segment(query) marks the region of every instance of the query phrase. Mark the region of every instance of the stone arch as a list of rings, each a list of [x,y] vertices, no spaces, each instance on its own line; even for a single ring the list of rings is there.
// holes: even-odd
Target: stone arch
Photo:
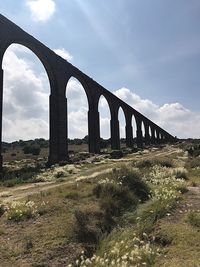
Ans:
[[[98,101],[98,109],[100,116],[100,138],[105,139],[106,142],[107,140],[107,143],[110,143],[111,133],[110,127],[111,113],[110,106],[108,101],[104,95],[102,94],[101,94]],[[103,126],[105,130],[105,132],[103,132],[103,131]]]
[[[148,124],[148,131],[150,138],[152,137],[152,133],[150,124]]]
[[[15,97],[15,104],[16,108],[20,106],[21,108],[21,115],[12,122],[14,132],[14,123],[17,128],[19,124],[25,129],[26,129],[27,137],[20,135],[16,134],[14,138],[17,140],[22,139],[24,140],[29,139],[42,138],[49,139],[49,130],[50,126],[49,119],[49,114],[50,112],[49,107],[50,83],[49,79],[48,74],[43,63],[37,55],[31,49],[26,46],[22,44],[17,43],[13,43],[8,45],[2,54],[3,56],[1,60],[2,68],[2,73],[4,73],[4,80],[2,76],[2,81],[1,94],[4,95],[4,102],[1,101],[2,107],[4,106],[3,110],[5,108],[6,100],[5,94],[7,93],[5,89],[5,84],[8,73],[6,71],[5,67],[5,62],[9,52],[13,51],[13,53],[16,57],[16,63],[22,63],[22,59],[19,55],[20,51],[19,48],[24,50],[25,54],[30,57],[30,61],[36,66],[42,66],[42,72],[46,75],[45,79],[45,83],[40,86],[46,85],[47,92],[38,91],[30,88],[30,83],[32,88],[35,84],[31,82],[31,76],[33,79],[35,74],[33,66],[25,65],[26,61],[24,61],[24,69],[20,69],[20,65],[16,65],[21,78],[18,82],[22,81],[20,86]],[[33,112],[37,113],[41,109],[40,116],[37,121],[35,120],[30,120],[25,117],[28,116],[28,110],[30,115]],[[44,102],[39,104],[37,101],[40,100],[41,96]],[[33,103],[34,105],[32,110],[28,109]],[[10,98],[8,103],[13,104]],[[27,76],[30,72],[30,70],[32,71],[31,75]],[[26,75],[23,79],[23,73],[26,73]],[[25,71],[28,66],[28,72]],[[2,112],[1,114],[1,123],[2,121]],[[13,63],[14,58],[11,57]],[[13,86],[13,87],[17,88],[17,85]],[[11,81],[11,87],[13,84]],[[35,88],[37,90],[37,84]],[[13,90],[12,93],[13,94],[15,90]],[[11,65],[7,67],[12,67]],[[3,136],[4,140],[6,138]],[[37,94],[40,93],[40,96]],[[11,48],[15,48],[14,50]],[[2,128],[1,131],[2,134]]]
[[[67,125],[67,136],[69,139],[69,150],[71,150],[70,147],[70,143],[72,143],[71,139],[74,139],[74,142],[81,144],[82,140],[84,137],[82,149],[87,151],[88,149],[88,113],[89,107],[88,96],[84,87],[80,80],[73,76],[71,76],[67,81],[66,91],[67,107],[67,114],[68,114],[66,123]]]
[[[134,113],[133,112],[131,121],[132,129],[133,143],[134,147],[137,143],[136,141],[137,137],[137,123],[136,118]]]
[[[156,127],[155,131],[155,135],[156,141],[158,144],[159,140],[159,131]]]
[[[126,117],[123,107],[119,106],[118,108],[118,112],[119,128],[119,133],[120,143],[123,147],[125,145],[126,133]]]
[[[145,134],[145,124],[143,119],[141,122],[141,124],[142,138],[144,142]]]
[[[54,75],[52,66],[47,58],[47,56],[45,56],[45,52],[43,51],[42,47],[40,47],[36,44],[30,40],[26,40],[26,38],[18,39],[16,38],[8,41],[5,47],[4,45],[3,50],[2,51],[0,47],[1,53],[1,55],[0,62],[2,66],[2,61],[5,53],[8,48],[12,45],[21,45],[32,51],[33,54],[39,59],[43,66],[46,71],[48,78],[49,78],[50,88],[52,91],[54,80]]]
[[[67,88],[69,81],[73,79],[77,81],[79,82],[77,83],[80,83],[82,87],[83,88],[87,98],[88,104],[88,106],[89,108],[92,97],[90,94],[90,90],[88,86],[86,81],[79,75],[78,75],[75,73],[68,75],[66,80],[65,91],[65,96],[67,93]]]
[[[52,51],[31,36],[24,32],[21,32],[19,28],[11,30],[12,38],[9,37],[10,31],[8,31],[9,35],[5,30],[6,37],[1,44],[0,49],[0,62],[1,66],[0,71],[0,108],[1,112],[0,117],[0,132],[2,132],[2,105],[3,83],[3,75],[2,64],[3,56],[10,45],[14,44],[18,44],[23,46],[32,51],[35,56],[39,59],[43,66],[46,71],[49,81],[50,86],[49,109],[49,154],[48,163],[51,164],[63,160],[67,160],[67,149],[66,130],[62,122],[66,119],[66,114],[62,113],[61,111],[66,104],[65,102],[64,95],[59,94],[62,88],[59,83],[59,78],[61,74],[59,73],[58,69],[62,69],[61,64],[62,59],[61,59]],[[2,155],[0,160],[0,164],[2,167]],[[61,118],[59,118],[59,114],[62,114]],[[57,70],[54,66],[58,65]]]

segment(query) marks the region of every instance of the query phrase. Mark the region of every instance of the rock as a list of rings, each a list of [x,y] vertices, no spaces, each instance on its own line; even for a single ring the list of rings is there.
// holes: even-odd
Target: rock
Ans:
[[[110,154],[111,158],[114,159],[119,159],[123,157],[123,152],[120,150],[113,150]]]

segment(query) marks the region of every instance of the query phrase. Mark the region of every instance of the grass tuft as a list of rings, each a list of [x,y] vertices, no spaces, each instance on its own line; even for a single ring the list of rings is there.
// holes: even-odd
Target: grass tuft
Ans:
[[[190,212],[187,216],[187,217],[186,221],[190,223],[192,226],[200,228],[200,212],[198,211],[194,211]]]

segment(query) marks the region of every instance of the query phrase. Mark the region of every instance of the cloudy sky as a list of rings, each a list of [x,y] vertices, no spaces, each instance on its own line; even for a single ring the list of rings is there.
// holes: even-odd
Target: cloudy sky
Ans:
[[[7,0],[0,2],[0,10],[2,14],[11,20],[70,62],[139,111],[163,127],[172,134],[181,137],[194,137],[199,138],[200,128],[200,21],[200,0],[169,0],[165,1],[155,0],[66,0],[23,0],[19,1]],[[22,46],[12,44],[7,50],[3,58],[4,80],[3,133],[3,140],[8,141],[41,137],[48,138],[48,122],[49,110],[48,105],[49,85],[46,73],[41,63],[31,51]],[[71,79],[68,84],[67,89],[69,120],[69,137],[84,137],[87,133],[87,103],[84,91],[78,81]],[[102,98],[99,105],[99,109],[101,116],[101,137],[109,137],[110,133],[109,125],[110,115],[106,101]],[[124,116],[121,110],[119,114],[121,137],[124,137]]]

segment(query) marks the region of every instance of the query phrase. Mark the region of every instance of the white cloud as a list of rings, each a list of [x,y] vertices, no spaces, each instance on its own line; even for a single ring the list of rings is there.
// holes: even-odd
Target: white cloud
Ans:
[[[126,102],[131,106],[153,121],[173,135],[175,135],[180,138],[187,138],[191,137],[195,138],[199,138],[200,120],[200,114],[194,113],[180,104],[180,103],[169,103],[162,105],[164,106],[159,106],[155,104],[151,101],[147,99],[142,99],[137,95],[128,89],[126,88],[121,88],[113,93]]]
[[[48,111],[49,87],[47,77],[47,75],[43,72],[37,70],[36,66],[41,64],[33,55],[29,50],[21,46],[16,45],[12,45],[6,52],[3,59],[4,79],[4,90],[3,113],[3,140],[8,141],[23,139],[30,139],[38,137],[43,137],[48,138]]]
[[[56,5],[54,1],[52,0],[26,0],[27,5],[29,8],[30,9],[32,18],[36,21],[41,21],[45,22],[45,21],[49,20],[54,13],[56,9]]]
[[[73,56],[67,51],[63,48],[59,48],[61,49],[55,49],[53,50],[55,53],[68,61],[72,61],[73,60]]]

